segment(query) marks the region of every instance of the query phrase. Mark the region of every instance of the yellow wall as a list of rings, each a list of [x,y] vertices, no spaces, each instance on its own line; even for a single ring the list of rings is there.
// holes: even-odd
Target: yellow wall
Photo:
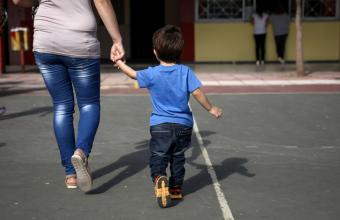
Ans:
[[[252,31],[252,25],[249,23],[195,23],[195,61],[251,61],[255,60],[254,41]],[[328,60],[340,60],[340,22],[331,21],[327,22],[319,21],[321,22],[306,22],[302,23],[303,35],[304,56],[306,61],[319,60],[317,61]],[[292,21],[290,28],[290,31],[286,46],[286,60],[295,60],[295,25]],[[268,28],[266,47],[267,50],[266,55],[266,60],[276,60],[276,54],[274,40],[270,24]]]

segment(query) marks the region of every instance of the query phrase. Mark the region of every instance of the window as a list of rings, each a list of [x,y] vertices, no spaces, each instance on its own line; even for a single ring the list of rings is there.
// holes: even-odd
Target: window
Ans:
[[[326,17],[331,17],[335,18],[336,16],[336,0],[304,0],[303,14],[305,18],[309,18]]]
[[[291,16],[291,17],[295,17],[296,7],[296,0],[196,0],[196,19],[200,21],[222,20],[233,21],[246,21],[250,19],[251,15],[257,5],[258,7],[263,7],[265,11],[269,13],[273,12],[279,5],[287,10]],[[340,1],[336,0],[301,0],[303,6],[302,9],[302,18],[305,20],[334,20],[340,18],[339,8],[340,10]]]
[[[196,6],[197,4],[197,16],[196,16],[198,20],[244,20],[249,19],[252,11],[254,0],[198,0]]]

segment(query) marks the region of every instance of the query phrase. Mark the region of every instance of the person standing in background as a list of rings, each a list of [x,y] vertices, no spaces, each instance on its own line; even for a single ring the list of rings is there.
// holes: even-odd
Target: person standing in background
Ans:
[[[254,27],[253,31],[255,42],[256,66],[260,66],[258,65],[263,65],[265,60],[265,51],[266,31],[268,19],[268,14],[264,13],[263,9],[261,7],[257,7],[256,11],[252,16],[252,23]]]
[[[7,16],[7,12],[3,7],[1,3],[0,5],[0,41],[1,39],[1,37],[3,33],[2,27],[3,29],[3,27],[6,23],[8,15]],[[4,106],[0,107],[0,116],[6,113],[6,108],[7,107]],[[1,49],[1,45],[0,46],[0,65],[3,65],[1,61],[1,53],[2,53]],[[5,67],[4,66],[0,66],[0,76],[1,74],[3,70],[1,70]],[[1,44],[1,42],[0,43]]]
[[[96,37],[97,25],[92,6],[93,2],[112,40],[112,44],[110,57],[112,61],[123,59],[125,53],[122,44],[122,39],[111,0],[12,0],[15,4],[26,7],[37,6],[34,17],[34,30],[33,49],[36,61],[53,102],[54,116],[53,122],[54,130],[66,176],[65,183],[67,188],[79,188],[86,192],[92,189],[92,179],[88,167],[88,160],[100,120],[100,45]],[[76,139],[73,124],[74,102],[74,89],[80,114],[78,125],[78,133]]]
[[[279,5],[274,12],[270,17],[270,21],[272,25],[275,39],[276,49],[278,60],[281,64],[285,64],[285,48],[286,42],[288,35],[289,32],[290,18],[289,16],[282,5]]]

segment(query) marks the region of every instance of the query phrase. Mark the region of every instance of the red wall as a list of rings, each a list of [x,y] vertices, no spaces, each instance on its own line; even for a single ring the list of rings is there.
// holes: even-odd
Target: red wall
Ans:
[[[195,57],[194,52],[194,31],[195,11],[195,1],[193,0],[180,0],[180,27],[181,27],[185,43],[184,49],[183,52],[181,59],[183,61],[194,61]]]
[[[33,23],[31,15],[31,8],[25,8],[14,5],[11,0],[8,0],[8,42],[5,42],[8,44],[9,54],[9,65],[19,65],[20,63],[20,54],[21,53],[12,51],[10,45],[10,30],[11,28],[20,27],[28,27],[29,31],[29,51],[25,52],[25,64],[34,64],[34,57],[32,51],[33,28]]]

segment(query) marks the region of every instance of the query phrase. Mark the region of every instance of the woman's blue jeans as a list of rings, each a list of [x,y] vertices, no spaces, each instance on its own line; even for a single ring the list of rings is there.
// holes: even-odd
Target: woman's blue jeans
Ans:
[[[35,52],[35,58],[47,88],[53,100],[54,118],[53,120],[54,130],[60,152],[62,165],[65,167],[65,171],[67,175],[76,173],[72,165],[71,158],[76,148],[81,148],[87,157],[90,154],[95,136],[100,120],[100,60],[89,58],[77,58],[52,54]],[[73,89],[74,89],[80,114],[78,125],[78,133],[76,141],[73,124],[74,104],[74,96]]]

